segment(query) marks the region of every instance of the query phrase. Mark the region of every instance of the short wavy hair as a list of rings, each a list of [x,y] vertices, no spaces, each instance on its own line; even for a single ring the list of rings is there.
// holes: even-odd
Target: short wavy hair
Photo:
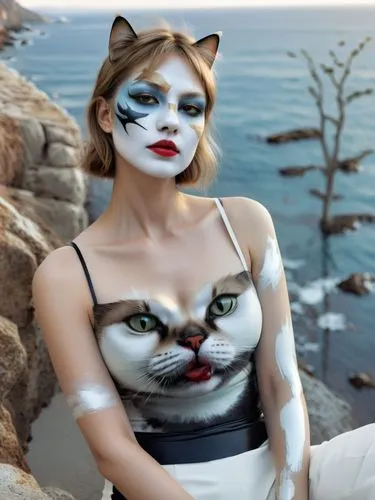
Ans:
[[[219,151],[212,136],[210,120],[216,97],[216,86],[214,74],[212,67],[212,55],[202,47],[197,47],[193,38],[185,33],[172,31],[169,27],[163,27],[140,31],[135,38],[118,43],[114,51],[104,61],[99,71],[87,111],[88,139],[83,158],[83,169],[88,173],[103,178],[114,178],[116,173],[115,152],[112,135],[103,131],[98,122],[97,116],[98,108],[101,98],[110,101],[123,81],[131,74],[133,70],[145,61],[149,62],[150,70],[156,69],[166,57],[173,54],[181,57],[192,69],[199,78],[206,96],[206,109],[205,113],[206,125],[193,159],[186,169],[176,176],[176,184],[183,186],[206,186],[212,181],[216,174],[218,153]]]

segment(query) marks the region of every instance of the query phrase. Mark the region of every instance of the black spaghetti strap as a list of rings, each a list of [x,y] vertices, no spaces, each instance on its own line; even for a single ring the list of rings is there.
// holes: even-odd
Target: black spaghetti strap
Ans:
[[[92,298],[94,305],[97,305],[98,303],[96,295],[90,275],[85,261],[83,256],[79,248],[75,242],[71,241],[70,244],[75,250],[78,256],[82,266],[89,288]]]

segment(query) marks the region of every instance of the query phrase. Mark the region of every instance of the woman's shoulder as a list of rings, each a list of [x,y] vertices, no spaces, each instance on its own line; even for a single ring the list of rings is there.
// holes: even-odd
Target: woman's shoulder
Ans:
[[[267,208],[257,200],[251,198],[237,196],[239,197],[227,197],[221,198],[225,211],[232,225],[241,233],[249,233],[249,229],[256,229],[258,234],[263,231],[266,232],[273,228],[272,216]]]
[[[77,255],[74,249],[71,245],[66,244],[50,252],[36,270],[33,279],[33,290],[41,288],[48,291],[58,288],[63,296],[65,291],[72,293],[75,288],[81,289],[81,272]]]

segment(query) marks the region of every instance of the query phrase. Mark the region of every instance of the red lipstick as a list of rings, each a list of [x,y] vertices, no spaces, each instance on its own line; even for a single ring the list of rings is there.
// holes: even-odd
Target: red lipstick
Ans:
[[[167,157],[172,157],[178,154],[180,152],[179,151],[176,145],[173,141],[166,140],[162,140],[146,147],[149,149],[160,156]]]

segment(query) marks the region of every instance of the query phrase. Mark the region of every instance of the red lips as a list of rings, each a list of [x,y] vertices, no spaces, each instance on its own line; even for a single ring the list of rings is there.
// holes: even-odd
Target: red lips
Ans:
[[[176,155],[180,152],[179,151],[176,145],[173,141],[166,140],[162,140],[146,147],[155,153],[161,156],[167,157],[171,157]]]

